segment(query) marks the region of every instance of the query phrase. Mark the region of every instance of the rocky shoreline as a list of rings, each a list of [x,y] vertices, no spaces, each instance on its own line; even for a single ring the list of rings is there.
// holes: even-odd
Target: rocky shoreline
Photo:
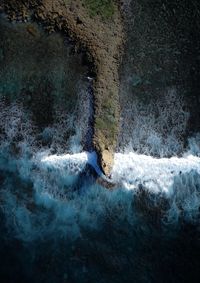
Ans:
[[[83,1],[79,0],[74,1],[52,0],[29,0],[25,1],[13,0],[4,0],[0,7],[7,15],[10,21],[27,21],[31,18],[42,23],[46,30],[50,33],[56,31],[62,31],[66,33],[75,44],[75,49],[85,49],[88,59],[93,65],[92,71],[96,77],[93,81],[94,105],[94,126],[93,145],[98,155],[99,160],[99,164],[105,174],[108,176],[112,168],[114,154],[119,128],[119,76],[118,71],[120,63],[124,39],[123,20],[119,5],[120,1],[114,1],[114,12],[111,18],[104,19],[99,15],[91,16]],[[30,33],[34,33],[30,26]]]

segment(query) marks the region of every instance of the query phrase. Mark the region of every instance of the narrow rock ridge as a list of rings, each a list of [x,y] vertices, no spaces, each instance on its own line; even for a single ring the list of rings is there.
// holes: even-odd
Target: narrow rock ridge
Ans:
[[[120,1],[114,1],[114,14],[109,18],[103,18],[99,15],[91,16],[87,6],[85,8],[85,0],[29,0],[25,1],[21,0],[3,0],[0,6],[7,14],[10,20],[27,20],[31,14],[37,21],[41,21],[49,32],[53,32],[56,30],[61,30],[67,33],[75,42],[77,47],[82,46],[88,51],[88,55],[94,63],[94,71],[96,76],[93,82],[94,102],[94,128],[93,145],[98,155],[99,163],[104,174],[109,176],[113,165],[114,154],[119,127],[119,76],[118,71],[121,58],[122,49],[124,38],[122,15],[120,9]]]

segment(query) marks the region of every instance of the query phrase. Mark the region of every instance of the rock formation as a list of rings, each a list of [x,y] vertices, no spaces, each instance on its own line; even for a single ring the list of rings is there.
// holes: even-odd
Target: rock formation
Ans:
[[[115,149],[119,125],[119,80],[118,69],[120,61],[123,42],[123,23],[119,5],[119,1],[112,1],[112,12],[108,15],[107,10],[105,15],[97,13],[94,15],[88,6],[86,0],[29,0],[25,1],[21,0],[3,0],[1,6],[8,16],[11,21],[16,20],[26,21],[30,16],[42,23],[48,32],[59,30],[66,32],[75,43],[77,47],[81,47],[87,49],[88,56],[93,63],[93,70],[95,74],[95,80],[93,81],[94,103],[94,126],[93,145],[99,157],[99,163],[104,173],[109,176],[113,163],[113,157]]]

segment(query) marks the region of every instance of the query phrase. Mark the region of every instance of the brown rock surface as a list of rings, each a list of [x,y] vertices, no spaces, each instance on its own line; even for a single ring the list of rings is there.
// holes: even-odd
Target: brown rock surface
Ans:
[[[4,0],[1,5],[11,20],[27,20],[30,14],[30,9],[33,13],[35,18],[39,21],[41,21],[49,32],[56,30],[64,30],[75,41],[78,47],[79,44],[87,50],[94,63],[94,69],[96,77],[93,83],[94,99],[94,128],[93,145],[98,154],[100,166],[105,174],[109,176],[113,163],[113,158],[119,126],[119,78],[118,71],[121,55],[121,49],[123,42],[123,29],[122,16],[118,5],[118,1],[114,2],[115,11],[111,18],[104,19],[100,16],[91,16],[89,11],[84,5],[84,0],[78,0],[74,1],[68,0],[42,0],[38,1],[30,0],[25,1],[19,0]],[[35,33],[31,29],[30,33]]]

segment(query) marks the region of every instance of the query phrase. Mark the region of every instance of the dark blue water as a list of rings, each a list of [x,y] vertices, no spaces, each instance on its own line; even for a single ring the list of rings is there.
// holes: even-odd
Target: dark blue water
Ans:
[[[123,154],[116,155],[112,177],[117,187],[113,190],[108,190],[96,182],[96,175],[92,166],[88,164],[88,154],[83,152],[84,143],[87,138],[90,109],[89,85],[86,79],[88,69],[82,65],[83,61],[81,55],[72,56],[71,49],[60,34],[48,36],[34,24],[37,39],[27,31],[27,25],[13,25],[2,19],[0,29],[0,111],[0,271],[0,277],[2,283],[25,282],[76,282],[107,282],[159,282],[199,282],[200,242],[200,161],[199,134],[190,135],[186,148],[180,137],[187,132],[189,109],[184,109],[185,101],[178,92],[169,90],[161,102],[156,104],[158,110],[157,117],[154,112],[155,108],[150,108],[153,114],[144,119],[144,105],[136,104],[135,113],[142,117],[142,132],[139,120],[134,129],[142,135],[131,142],[123,137]],[[168,111],[174,118],[171,132],[166,128],[165,117],[169,118]],[[174,156],[175,159],[164,159],[163,156]],[[149,133],[149,128],[151,135],[143,137],[143,133]],[[173,103],[164,103],[170,98]],[[146,106],[145,113],[150,113]],[[151,153],[159,158],[149,156]],[[166,107],[163,112],[163,102]],[[182,159],[177,159],[178,154]]]
[[[53,171],[35,162],[29,162],[26,158],[14,160],[12,156],[7,159],[1,154],[1,240],[0,248],[1,254],[1,276],[3,282],[161,282],[198,282],[200,241],[199,236],[199,209],[200,175],[192,171],[182,176],[183,183],[186,182],[182,188],[179,182],[175,183],[173,195],[166,197],[161,193],[155,194],[146,190],[140,185],[138,190],[129,190],[121,188],[110,191],[95,184],[90,172],[78,173],[71,174],[66,168]],[[74,164],[76,171],[80,171],[80,165]]]

